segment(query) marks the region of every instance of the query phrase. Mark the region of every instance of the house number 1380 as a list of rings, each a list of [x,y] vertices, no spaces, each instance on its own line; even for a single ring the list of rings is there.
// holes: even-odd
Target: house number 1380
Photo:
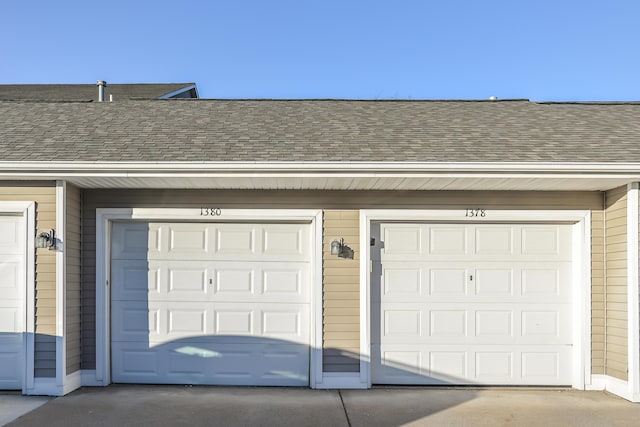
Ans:
[[[486,211],[483,209],[466,209],[465,216],[466,217],[486,217]]]
[[[220,208],[209,208],[201,207],[200,211],[200,215],[203,216],[219,216],[223,213],[222,212]]]

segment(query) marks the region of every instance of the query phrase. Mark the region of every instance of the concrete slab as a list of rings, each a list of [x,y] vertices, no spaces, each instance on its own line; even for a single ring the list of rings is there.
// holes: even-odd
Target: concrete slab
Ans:
[[[330,391],[288,388],[158,386],[113,385],[105,388],[83,388],[63,397],[59,398],[11,423],[12,427],[42,425],[49,427],[96,426],[157,426],[161,425],[182,426],[276,426],[348,426],[338,391]]]
[[[11,393],[13,394],[0,394],[0,426],[3,426],[25,414],[30,412],[51,400],[51,397],[33,396],[25,396]]]
[[[520,427],[535,426],[567,426],[594,427],[633,426],[640,425],[640,404],[635,404],[605,392],[591,392],[568,389],[510,389],[498,388],[484,389],[462,388],[457,389],[427,388],[375,388],[367,391],[349,390],[341,391],[351,426],[436,426],[440,427],[453,426],[516,426]]]
[[[43,425],[48,427],[99,426],[143,426],[160,425],[211,426],[347,426],[351,427],[402,426],[554,426],[607,427],[640,425],[640,406],[604,392],[588,392],[565,389],[498,389],[399,387],[376,388],[369,390],[313,390],[301,388],[215,387],[113,385],[105,388],[83,388],[63,397],[54,399],[10,423],[12,427]]]

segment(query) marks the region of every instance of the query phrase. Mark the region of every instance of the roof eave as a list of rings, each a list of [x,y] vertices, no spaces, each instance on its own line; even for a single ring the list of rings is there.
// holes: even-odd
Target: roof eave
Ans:
[[[601,191],[640,180],[640,164],[628,163],[475,163],[342,162],[338,163],[314,162],[83,162],[0,162],[0,180],[64,180],[86,188],[176,188],[342,190],[475,190],[517,191],[524,190],[553,191]]]

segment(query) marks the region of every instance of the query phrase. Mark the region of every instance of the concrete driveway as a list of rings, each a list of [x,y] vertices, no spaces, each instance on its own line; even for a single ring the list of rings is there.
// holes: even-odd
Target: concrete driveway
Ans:
[[[170,426],[400,426],[404,425],[427,426],[632,426],[640,425],[640,406],[603,392],[588,392],[563,389],[523,389],[387,388],[376,388],[369,390],[317,390],[290,388],[217,387],[113,385],[105,388],[83,388],[63,397],[53,399],[10,423],[11,427],[26,426]]]

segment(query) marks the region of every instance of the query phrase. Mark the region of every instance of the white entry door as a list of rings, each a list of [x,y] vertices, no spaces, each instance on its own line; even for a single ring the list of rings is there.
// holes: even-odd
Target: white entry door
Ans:
[[[572,269],[571,226],[550,224],[418,224],[385,223],[373,225],[372,233],[379,241],[372,251],[375,267],[372,274],[372,383],[386,384],[571,385],[572,357]]]
[[[116,382],[242,385],[309,385],[311,251],[310,224],[182,223],[151,223],[130,222],[112,224],[111,300],[112,380]]]
[[[26,234],[23,216],[0,215],[0,390],[15,389],[22,389],[24,370],[24,352],[23,347],[25,327],[25,298],[26,287],[25,264],[25,240]]]

